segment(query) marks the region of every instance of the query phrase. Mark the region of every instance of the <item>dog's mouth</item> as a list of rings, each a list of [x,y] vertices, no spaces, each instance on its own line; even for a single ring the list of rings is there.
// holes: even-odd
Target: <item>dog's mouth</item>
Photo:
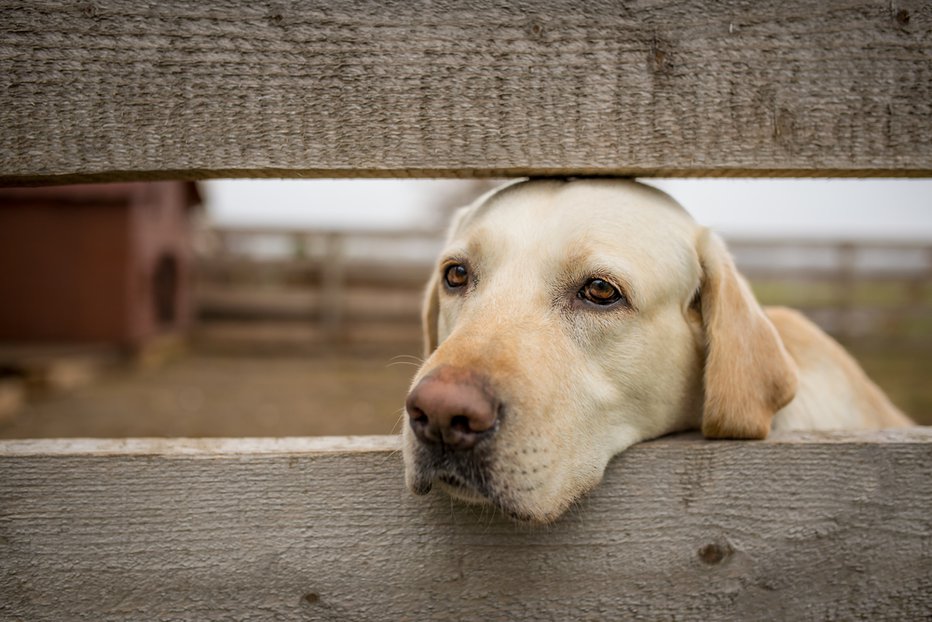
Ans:
[[[421,456],[411,487],[414,494],[425,495],[436,487],[453,498],[472,504],[491,505],[513,520],[524,523],[536,524],[552,522],[553,517],[542,518],[522,510],[521,505],[516,499],[510,499],[508,495],[501,490],[497,479],[487,460],[473,456],[460,456],[456,454],[448,455],[440,459]]]
[[[456,475],[445,474],[438,477],[435,481],[443,491],[455,498],[471,503],[491,503],[497,505],[493,500],[493,496],[486,490],[480,490],[474,485],[465,481]]]
[[[485,451],[464,453],[452,451],[440,450],[420,453],[415,462],[414,475],[411,487],[415,494],[423,495],[428,493],[436,486],[455,498],[472,503],[489,503],[499,506],[504,505],[499,502],[495,478],[489,456],[491,452]]]
[[[425,495],[436,487],[452,497],[472,504],[492,504],[504,509],[501,504],[495,501],[496,496],[489,490],[489,486],[481,486],[467,480],[457,474],[443,473],[432,477],[424,474],[419,475],[412,487],[414,494]]]
[[[447,492],[470,501],[487,501],[494,497],[493,481],[487,461],[470,456],[461,456],[449,452],[429,457],[422,456],[417,465],[412,489],[415,494],[428,494],[436,483]]]
[[[501,495],[497,493],[493,487],[488,485],[480,487],[456,475],[445,474],[437,477],[433,482],[441,490],[453,498],[472,504],[491,505],[515,521],[527,523],[540,523],[539,519],[519,510]]]

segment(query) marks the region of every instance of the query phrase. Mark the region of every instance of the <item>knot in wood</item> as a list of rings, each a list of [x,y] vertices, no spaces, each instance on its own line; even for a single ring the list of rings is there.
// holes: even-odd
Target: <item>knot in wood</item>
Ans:
[[[532,38],[541,38],[544,33],[544,27],[542,23],[535,21],[529,25],[529,31]]]
[[[733,548],[727,543],[712,543],[701,547],[698,551],[698,558],[704,563],[710,565],[718,565],[727,559],[733,552]]]

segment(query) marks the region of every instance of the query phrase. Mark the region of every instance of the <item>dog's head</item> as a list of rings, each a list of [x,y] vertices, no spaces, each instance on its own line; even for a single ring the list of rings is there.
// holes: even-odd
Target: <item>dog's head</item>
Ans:
[[[491,503],[518,520],[550,522],[599,481],[610,458],[635,442],[698,426],[709,437],[764,438],[774,413],[793,398],[796,370],[774,329],[744,283],[719,238],[699,227],[676,202],[653,188],[622,180],[541,180],[516,183],[487,195],[458,214],[427,290],[423,316],[427,358],[415,378],[406,403],[408,421],[403,432],[406,480],[413,492],[426,493],[434,485],[461,499]]]

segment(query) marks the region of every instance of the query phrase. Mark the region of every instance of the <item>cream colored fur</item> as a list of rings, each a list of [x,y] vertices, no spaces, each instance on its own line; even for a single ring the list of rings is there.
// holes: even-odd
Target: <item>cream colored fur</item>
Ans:
[[[761,309],[736,269],[720,238],[696,224],[678,204],[658,190],[626,180],[540,180],[511,184],[484,197],[458,214],[427,292],[423,319],[428,356],[414,383],[441,365],[454,365],[486,375],[505,407],[482,473],[491,496],[431,481],[459,498],[491,502],[515,518],[541,522],[554,520],[575,500],[598,483],[610,458],[636,442],[695,427],[711,438],[764,438],[770,430],[818,430],[904,426],[912,423],[897,410],[839,345],[798,313],[783,308]],[[610,309],[581,307],[573,301],[582,283],[597,275],[623,289],[631,305]],[[450,259],[468,263],[473,282],[467,292],[455,296],[439,285],[441,266]],[[422,450],[410,429],[405,425],[404,444],[407,483],[416,489],[425,489]]]

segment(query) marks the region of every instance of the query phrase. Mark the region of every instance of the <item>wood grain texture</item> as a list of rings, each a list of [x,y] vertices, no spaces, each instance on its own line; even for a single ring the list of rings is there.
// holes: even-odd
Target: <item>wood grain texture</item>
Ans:
[[[932,5],[926,0],[607,1],[578,2],[574,0],[438,2],[430,0],[373,0],[255,3],[242,0],[171,0],[156,3],[41,0],[22,2],[0,0],[0,183],[241,176],[428,176],[586,174],[659,175],[931,175],[932,165]]]
[[[516,525],[490,512],[457,504],[436,493],[420,499],[404,490],[396,439],[312,440],[229,440],[19,441],[0,444],[0,620],[279,620],[632,619],[725,620],[820,619],[919,620],[932,616],[932,429],[916,429],[872,435],[787,435],[763,442],[707,442],[692,436],[668,438],[635,446],[612,462],[602,485],[559,523],[546,528]]]

